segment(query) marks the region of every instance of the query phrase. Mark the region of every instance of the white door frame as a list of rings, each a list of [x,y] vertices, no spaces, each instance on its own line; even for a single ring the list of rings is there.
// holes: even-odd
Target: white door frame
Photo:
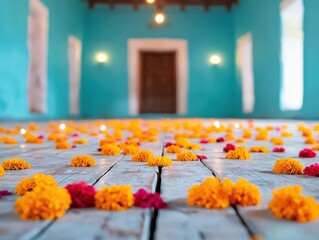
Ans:
[[[188,44],[186,40],[172,39],[128,39],[128,61],[129,83],[129,111],[131,115],[135,115],[139,114],[139,108],[140,102],[139,98],[140,70],[140,60],[139,55],[141,51],[176,51],[177,91],[177,114],[187,114],[188,84]]]

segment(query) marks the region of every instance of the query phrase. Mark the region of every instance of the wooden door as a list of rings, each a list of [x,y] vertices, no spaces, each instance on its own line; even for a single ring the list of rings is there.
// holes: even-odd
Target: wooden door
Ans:
[[[141,52],[140,56],[141,66],[140,74],[141,78],[140,83],[140,113],[176,113],[176,52]]]

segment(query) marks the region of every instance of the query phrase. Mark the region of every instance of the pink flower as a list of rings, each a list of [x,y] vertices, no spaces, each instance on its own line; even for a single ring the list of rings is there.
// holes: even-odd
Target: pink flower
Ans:
[[[36,138],[40,139],[44,139],[44,135],[40,135]]]
[[[229,152],[231,150],[235,150],[236,146],[235,148],[235,145],[231,144],[227,144],[223,149],[224,152]]]
[[[221,137],[217,139],[217,142],[225,142],[225,139],[222,137]]]
[[[78,133],[74,133],[70,136],[73,137],[78,137],[80,135]]]
[[[314,163],[316,164],[313,164],[309,166],[308,166],[304,169],[304,173],[307,175],[312,176],[319,177],[319,165],[318,163]]]
[[[274,130],[278,132],[282,131],[281,130],[280,127],[275,127],[275,129]]]
[[[143,189],[139,189],[134,195],[135,200],[134,202],[134,206],[144,208],[154,208],[156,209],[167,208],[167,203],[163,201],[159,194],[157,193],[149,193],[145,190]]]
[[[65,187],[68,191],[71,197],[72,201],[71,207],[78,208],[85,208],[94,207],[95,205],[95,195],[96,191],[94,187],[95,186],[88,185],[84,182],[80,182],[78,183],[70,184]]]
[[[273,150],[273,152],[285,152],[285,148],[279,147],[281,148],[275,147]]]
[[[175,145],[177,144],[171,142],[167,142],[165,145],[165,149],[166,148],[170,146]]]
[[[312,158],[316,157],[316,153],[310,149],[306,148],[302,150],[301,150],[299,154],[299,157],[306,158]]]
[[[76,145],[72,145],[71,148],[76,148],[77,146]]]
[[[208,158],[204,155],[196,155],[199,160],[204,160]]]
[[[202,144],[208,144],[209,141],[206,139],[201,139],[200,142]]]
[[[2,192],[0,189],[0,200],[1,200],[3,196],[7,196],[12,195],[12,193],[6,190],[2,190]]]

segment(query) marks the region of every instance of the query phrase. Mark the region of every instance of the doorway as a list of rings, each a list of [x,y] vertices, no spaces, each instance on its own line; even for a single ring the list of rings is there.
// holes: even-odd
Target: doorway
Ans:
[[[140,113],[144,114],[157,113],[176,113],[176,96],[177,98],[176,89],[176,51],[164,51],[160,52],[156,51],[141,51],[140,56]]]

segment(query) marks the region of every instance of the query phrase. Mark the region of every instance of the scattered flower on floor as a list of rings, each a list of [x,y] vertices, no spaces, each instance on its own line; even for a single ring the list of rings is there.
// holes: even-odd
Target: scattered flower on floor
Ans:
[[[149,150],[142,150],[139,152],[135,153],[132,157],[132,161],[135,162],[146,162],[150,161],[154,157],[153,153]]]
[[[236,146],[235,148],[235,145],[231,144],[227,144],[223,149],[223,151],[227,153],[228,152],[231,150],[235,150]]]
[[[279,147],[275,147],[273,150],[273,152],[285,152],[285,148]]]
[[[273,168],[273,171],[278,174],[302,174],[303,172],[303,166],[298,160],[291,158],[282,158],[278,160],[277,160]]]
[[[147,161],[147,165],[150,166],[156,166],[163,167],[170,166],[172,165],[172,161],[169,157],[165,156],[158,156],[160,157],[155,157],[151,158]]]
[[[31,167],[31,166],[28,162],[23,159],[19,159],[18,157],[14,158],[5,160],[2,162],[2,166],[4,169],[5,170],[17,170],[30,169]]]
[[[180,153],[178,153],[176,154],[177,160],[180,161],[197,161],[198,159],[196,155],[196,154],[191,151],[184,151]]]
[[[319,177],[319,165],[318,163],[314,163],[316,164],[313,164],[309,166],[305,167],[304,172],[307,175],[312,176]]]
[[[299,157],[304,158],[312,158],[316,157],[316,153],[312,150],[307,148],[304,149],[299,152]]]
[[[148,192],[144,189],[139,189],[134,195],[134,206],[142,208],[149,208],[160,209],[167,208],[167,203],[163,201],[163,200],[159,194],[157,193],[150,193]]]
[[[74,208],[87,208],[94,207],[95,205],[95,197],[96,191],[93,185],[88,185],[84,182],[78,182],[80,183],[76,183],[70,184],[65,187],[69,193],[71,197],[72,202],[71,207]]]
[[[226,159],[235,159],[244,160],[248,160],[250,159],[250,155],[248,150],[244,147],[242,146],[238,146],[240,147],[236,147],[235,150],[230,150],[226,155]]]
[[[80,156],[76,156],[71,159],[71,164],[69,164],[73,167],[88,167],[95,166],[95,160],[92,156],[86,155],[78,155]]]
[[[23,178],[17,185],[15,189],[15,193],[18,195],[23,195],[27,192],[32,191],[35,187],[45,185],[43,186],[48,186],[57,187],[58,185],[54,178],[50,175],[46,175],[42,173],[38,173],[33,176],[29,178]]]

